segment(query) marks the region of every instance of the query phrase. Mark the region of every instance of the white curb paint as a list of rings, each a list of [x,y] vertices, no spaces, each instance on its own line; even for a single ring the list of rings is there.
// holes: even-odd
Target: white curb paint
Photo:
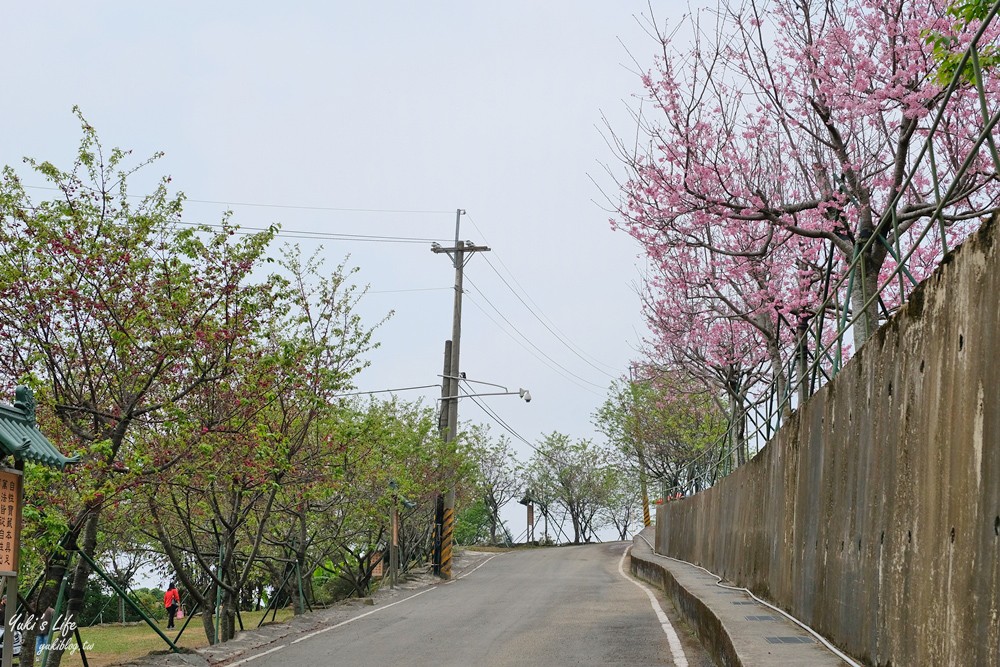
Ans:
[[[626,574],[623,567],[624,561],[632,547],[628,547],[623,553],[619,563],[619,572],[624,578],[637,586],[645,592],[659,621],[664,632],[667,637],[673,660],[676,667],[689,667],[679,637],[659,603],[655,595],[648,587]]]

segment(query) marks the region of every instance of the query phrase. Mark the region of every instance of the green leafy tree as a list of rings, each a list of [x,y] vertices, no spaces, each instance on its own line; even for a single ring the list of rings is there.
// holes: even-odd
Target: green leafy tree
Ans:
[[[489,541],[496,544],[498,527],[501,525],[500,512],[503,507],[521,493],[523,472],[509,438],[502,436],[496,440],[491,440],[488,427],[474,427],[466,432],[465,439],[469,443],[476,466],[477,490],[489,514]]]
[[[212,643],[234,637],[241,592],[259,572],[261,558],[270,557],[287,565],[282,577],[297,613],[303,613],[313,566],[309,555],[312,502],[324,494],[326,468],[338,453],[337,445],[322,430],[323,420],[333,412],[332,402],[337,392],[349,387],[352,379],[366,365],[362,357],[372,346],[372,332],[353,311],[358,299],[342,264],[327,276],[316,259],[303,262],[295,248],[287,250],[282,265],[290,279],[271,278],[283,288],[274,308],[262,314],[259,337],[244,340],[233,360],[239,369],[228,381],[220,381],[191,396],[185,407],[196,428],[189,434],[195,454],[148,498],[157,535],[180,578],[204,611],[201,618]],[[213,601],[221,597],[219,637],[214,637]]]
[[[257,309],[266,308],[272,297],[267,285],[254,284],[250,278],[274,232],[234,238],[232,227],[175,229],[184,198],[169,195],[165,178],[147,194],[133,197],[127,186],[136,172],[157,158],[133,164],[125,150],[105,150],[91,125],[78,112],[83,136],[74,164],[66,171],[48,162],[25,160],[31,170],[56,190],[51,200],[34,201],[12,168],[4,168],[0,186],[0,325],[11,346],[0,362],[0,376],[34,386],[40,401],[43,427],[64,449],[84,457],[52,500],[52,507],[60,507],[70,541],[92,556],[97,550],[98,529],[105,507],[136,485],[136,476],[155,469],[132,435],[144,428],[155,428],[180,418],[176,406],[198,388],[229,376],[232,348],[254,332],[247,328]],[[79,616],[90,571],[83,561],[73,571],[68,591],[67,612]],[[36,604],[44,608],[53,601],[66,561],[51,560]],[[48,666],[59,667],[61,652],[50,652]]]
[[[608,455],[589,440],[583,439],[574,441],[567,435],[554,432],[543,437],[538,446],[529,468],[530,488],[537,503],[547,511],[556,505],[568,517],[573,529],[573,543],[589,542],[601,524],[600,509],[605,506],[610,485],[608,478],[612,470],[606,463]]]
[[[468,545],[481,543],[489,538],[492,519],[492,515],[484,500],[478,499],[463,508],[458,514],[455,522],[454,533],[454,539],[457,544]]]
[[[604,479],[606,485],[603,507],[601,512],[607,523],[613,526],[620,540],[628,539],[630,531],[641,519],[641,497],[637,476],[631,473],[628,465],[623,460],[619,465],[612,464],[612,468],[606,472]]]
[[[646,380],[625,382],[617,381],[612,384],[608,397],[593,416],[595,426],[607,437],[609,444],[622,454],[632,468],[660,481],[666,488],[687,488],[696,466],[709,466],[713,462],[707,452],[724,441],[727,425],[725,413],[714,396],[682,380],[680,375],[666,374]]]

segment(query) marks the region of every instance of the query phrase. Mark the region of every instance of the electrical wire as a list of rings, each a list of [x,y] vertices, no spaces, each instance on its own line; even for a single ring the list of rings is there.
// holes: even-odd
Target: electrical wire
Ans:
[[[377,294],[398,293],[415,292],[453,290],[455,288],[450,286],[448,287],[416,288],[409,289],[381,290],[369,291],[365,294]]]
[[[594,387],[604,390],[604,386],[589,381],[573,372],[555,360],[543,351],[522,333],[515,326],[489,299],[475,283],[466,275],[464,279],[471,285],[494,311],[511,327],[533,348],[539,353],[562,370],[578,380]]]
[[[275,232],[276,236],[287,239],[345,241],[422,244],[447,241],[448,239],[428,237],[413,237],[386,235],[355,234],[339,232],[323,232],[285,229],[278,226]],[[270,231],[270,227],[263,227],[236,225],[225,225],[221,223],[210,223],[187,220],[166,220],[167,224],[178,226],[205,227],[213,229],[230,229],[234,234],[247,235],[255,233]],[[33,206],[27,206],[29,210],[37,211],[41,207]]]
[[[535,318],[547,330],[571,352],[594,369],[612,379],[618,379],[619,375],[609,373],[605,370],[601,368],[581,354],[568,340],[563,337],[540,317],[512,286],[489,260],[489,258],[484,256],[484,260],[510,291]]]
[[[279,227],[275,234],[284,238],[291,238],[325,240],[338,240],[401,243],[417,243],[421,244],[444,241],[444,239],[425,237],[409,237],[385,235],[371,235],[334,232],[320,232],[284,229]],[[262,227],[226,225],[219,223],[204,223],[185,220],[172,220],[171,224],[187,226],[200,226],[214,229],[231,228],[234,233],[246,234],[269,231],[269,228]]]
[[[520,441],[528,446],[538,454],[547,458],[551,461],[564,468],[572,467],[569,464],[542,450],[537,446],[528,440],[515,430],[493,410],[490,408],[476,396],[470,395],[466,396],[472,398],[474,403],[485,413],[499,425]],[[466,386],[470,389],[472,389],[466,381]]]
[[[505,327],[501,324],[473,298],[468,293],[464,297],[481,312],[502,332],[509,337],[516,343],[528,352],[544,365],[574,385],[599,397],[603,397],[603,395],[584,385],[563,372],[557,367],[548,362],[544,357],[540,355],[515,336]],[[524,336],[518,332],[522,337]]]
[[[511,271],[498,253],[494,251],[497,260],[520,290],[520,295],[492,263],[487,255],[483,257],[485,261],[512,293],[539,322],[560,342],[583,361],[603,374],[614,379],[618,378],[617,374],[613,375],[598,367],[594,362],[617,373],[616,367],[606,364],[589,355],[579,346],[572,343],[569,339],[545,313],[543,309],[531,298],[530,294],[517,279],[516,275]],[[466,214],[470,222],[483,238],[485,243],[489,242],[472,217]],[[533,305],[534,309],[526,302],[525,298]]]
[[[201,199],[185,198],[186,202],[231,206],[301,210],[344,212],[365,213],[410,214],[440,214],[453,213],[453,210],[394,209],[372,208],[360,208],[325,206],[317,206],[246,202]],[[26,188],[35,189],[60,191],[60,188],[49,186],[25,185]],[[136,199],[144,199],[144,195],[125,195],[129,198]],[[85,188],[89,190],[96,191],[92,188]]]
[[[519,441],[538,451],[536,446],[525,438],[508,424],[476,396],[467,394],[465,397],[471,398],[476,405],[496,423]]]

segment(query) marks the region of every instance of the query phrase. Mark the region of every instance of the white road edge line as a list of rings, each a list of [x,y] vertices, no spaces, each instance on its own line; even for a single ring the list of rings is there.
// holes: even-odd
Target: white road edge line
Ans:
[[[491,560],[502,554],[498,553],[491,556],[478,565],[474,568],[468,572],[462,574],[452,581],[456,581],[465,577],[473,573],[480,568],[486,564]],[[446,583],[452,583],[451,581]]]
[[[642,539],[656,556],[682,563],[703,571],[716,579],[715,586],[728,590],[744,592],[761,604],[780,614],[810,634],[832,652],[853,667],[864,667],[840,650],[823,636],[801,621],[778,607],[760,598],[746,588],[721,584],[723,578],[703,567],[687,561],[657,553],[654,547],[642,534],[637,535]]]
[[[333,625],[300,637],[292,641],[291,644],[295,644],[321,634],[343,626],[365,617],[369,616],[434,590],[434,588],[429,588],[395,602],[377,608],[373,610]]]
[[[619,571],[622,577],[634,584],[644,591],[648,598],[664,632],[667,637],[673,660],[677,667],[689,667],[679,637],[659,603],[655,595],[648,587],[626,574],[623,567],[624,561],[632,546],[625,549],[619,562]]]
[[[287,644],[283,644],[268,650],[262,653],[230,664],[230,667],[235,667],[239,665],[247,663],[251,661],[265,656],[287,647]]]

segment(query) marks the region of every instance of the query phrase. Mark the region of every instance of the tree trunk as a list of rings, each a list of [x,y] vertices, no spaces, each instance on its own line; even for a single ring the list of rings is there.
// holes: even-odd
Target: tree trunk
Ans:
[[[86,585],[91,572],[90,566],[81,558],[74,569],[68,593],[66,611],[62,613],[63,618],[71,623],[78,623],[83,609]],[[90,508],[84,523],[82,544],[78,545],[81,551],[92,557],[95,551],[100,513],[100,506]],[[64,650],[50,650],[46,663],[46,667],[60,667]],[[73,641],[72,634],[56,637],[53,632],[49,642],[68,645]]]
[[[878,296],[874,297],[878,286],[878,273],[880,262],[873,261],[868,252],[864,252],[856,265],[851,297],[851,313],[854,320],[853,329],[855,352],[861,349],[877,328],[878,324]],[[870,300],[867,308],[864,304]],[[860,253],[860,246],[855,250]]]
[[[223,602],[220,612],[220,625],[221,642],[231,641],[236,635],[236,606],[237,602],[233,593],[225,590]]]
[[[214,601],[217,588],[215,585],[209,588],[211,604],[206,604],[201,614],[202,625],[208,641],[210,645],[216,644],[217,640],[215,633],[214,618]]]

